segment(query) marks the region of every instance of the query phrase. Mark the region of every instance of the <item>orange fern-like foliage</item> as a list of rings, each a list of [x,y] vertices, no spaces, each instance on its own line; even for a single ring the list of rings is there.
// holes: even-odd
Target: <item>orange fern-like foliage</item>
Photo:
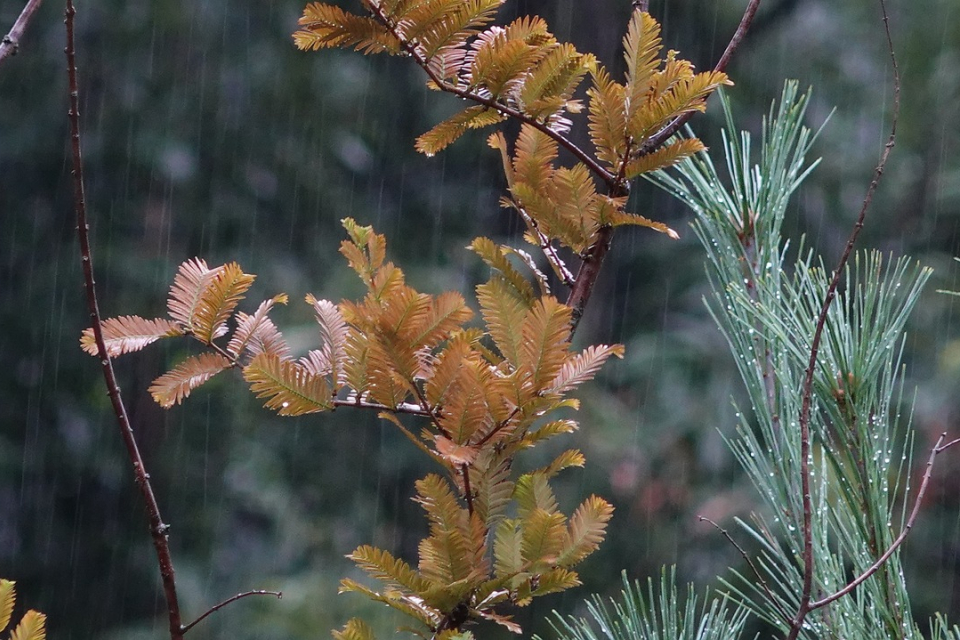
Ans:
[[[459,293],[424,294],[407,285],[402,271],[387,259],[385,238],[347,218],[341,252],[368,289],[363,299],[336,304],[307,295],[318,323],[321,346],[297,359],[268,315],[273,305],[287,301],[283,294],[266,301],[251,315],[235,309],[253,278],[234,264],[211,269],[198,258],[182,264],[171,288],[168,319],[119,318],[102,322],[108,346],[118,354],[133,351],[162,338],[189,335],[208,349],[182,361],[155,381],[149,390],[160,405],[170,408],[222,370],[240,368],[253,393],[281,415],[297,416],[347,405],[377,409],[444,470],[444,475],[430,474],[417,483],[417,498],[430,523],[430,534],[421,543],[416,568],[382,550],[362,545],[350,555],[365,572],[382,583],[378,590],[344,579],[340,590],[360,592],[414,617],[433,633],[452,632],[472,620],[490,620],[517,631],[514,622],[495,611],[501,604],[525,605],[534,597],[579,584],[573,567],[598,547],[613,509],[605,500],[592,495],[570,516],[561,513],[548,481],[561,470],[585,463],[579,450],[564,451],[549,465],[514,478],[511,464],[518,452],[578,427],[574,421],[549,417],[557,408],[578,406],[566,394],[593,377],[607,358],[622,355],[621,345],[595,345],[577,353],[570,350],[571,310],[550,295],[541,296],[507,258],[509,250],[481,237],[470,246],[493,270],[490,280],[476,289],[485,330],[468,325],[474,314]],[[97,353],[89,328],[80,340],[88,353]],[[407,423],[413,418],[425,424],[418,432]]]
[[[10,631],[9,640],[46,640],[46,615],[34,610],[28,610],[22,617],[19,623]],[[15,582],[0,578],[0,633],[7,629],[10,624],[16,597]]]

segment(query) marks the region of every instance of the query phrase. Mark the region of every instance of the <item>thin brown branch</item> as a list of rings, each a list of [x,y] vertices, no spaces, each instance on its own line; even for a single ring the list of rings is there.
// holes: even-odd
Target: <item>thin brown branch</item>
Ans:
[[[424,71],[438,89],[494,110],[503,115],[533,127],[554,140],[586,166],[605,183],[610,187],[614,186],[615,177],[582,149],[570,140],[544,123],[510,106],[500,103],[494,98],[483,96],[469,90],[447,83],[430,68],[429,59],[418,51],[415,43],[402,37],[396,27],[376,4],[371,4],[370,7],[376,19],[388,28],[401,44],[404,50]]]
[[[7,58],[17,54],[19,50],[20,41],[27,26],[35,13],[39,8],[42,0],[29,0],[9,32],[0,41],[0,64]]]
[[[183,627],[182,632],[186,633],[203,620],[210,615],[236,601],[250,596],[263,595],[270,595],[275,596],[279,599],[282,598],[282,592],[263,590],[253,590],[243,593],[237,594],[212,607],[205,612],[192,622]]]
[[[818,316],[803,385],[801,410],[799,421],[801,436],[800,464],[803,519],[803,537],[804,545],[802,556],[804,565],[803,588],[797,614],[793,620],[787,640],[796,640],[808,614],[812,609],[811,602],[814,567],[812,531],[812,504],[810,492],[810,473],[809,462],[811,442],[810,429],[810,416],[814,374],[817,362],[820,344],[830,306],[835,298],[840,279],[862,228],[873,197],[884,172],[888,158],[896,140],[900,103],[900,76],[889,26],[889,19],[884,0],[880,0],[885,33],[892,66],[894,85],[894,101],[890,133],[864,198],[861,208],[842,255],[834,271]]]
[[[760,583],[768,599],[786,623],[791,623],[791,617],[773,595],[762,575],[752,560],[745,551],[727,531],[712,520],[701,515],[697,520],[707,522],[720,532],[727,540],[731,544],[735,547],[756,577]]]
[[[956,440],[943,444],[947,433],[943,433],[931,451],[915,501],[909,517],[900,534],[883,554],[870,567],[840,590],[828,596],[809,604],[808,612],[825,606],[852,592],[861,584],[877,572],[889,559],[903,543],[913,527],[919,514],[922,502],[928,487],[936,457],[940,453],[957,444],[960,440]]]
[[[355,394],[345,399],[333,399],[332,404],[336,407],[347,407],[367,409],[413,415],[430,418],[433,417],[431,413],[425,410],[419,405],[411,403],[402,403],[395,406],[391,406],[365,400],[358,397]]]
[[[469,464],[463,463],[460,468],[464,484],[464,492],[469,514],[471,517],[474,512],[474,507],[472,491],[469,475]]]
[[[164,523],[128,417],[104,339],[96,292],[88,223],[86,214],[80,134],[78,88],[74,33],[74,17],[76,12],[72,0],[66,0],[65,22],[66,28],[66,50],[70,107],[68,112],[71,134],[72,172],[74,192],[74,202],[88,310],[98,351],[101,356],[101,367],[108,393],[128,456],[133,467],[137,485],[148,511],[150,532],[157,558],[166,604],[170,640],[183,640],[183,630],[175,581],[175,574],[169,547],[167,534],[169,526]]]

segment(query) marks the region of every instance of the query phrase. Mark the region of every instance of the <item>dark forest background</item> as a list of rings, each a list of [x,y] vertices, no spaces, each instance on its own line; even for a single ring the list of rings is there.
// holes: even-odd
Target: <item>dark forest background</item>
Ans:
[[[319,341],[304,293],[339,300],[361,290],[335,249],[343,237],[338,221],[348,215],[387,234],[391,254],[419,290],[471,292],[486,270],[463,246],[476,234],[517,242],[518,221],[496,203],[503,187],[499,159],[476,133],[432,160],[415,153],[412,140],[457,107],[452,98],[428,92],[419,69],[407,61],[338,51],[299,53],[290,40],[303,5],[298,1],[106,0],[78,5],[78,26],[84,157],[103,313],[163,315],[166,290],[179,262],[196,255],[215,265],[232,259],[259,276],[251,301],[285,291],[294,302],[275,317],[301,351]],[[158,576],[146,522],[95,361],[81,353],[77,341],[86,321],[70,197],[62,6],[48,0],[29,27],[20,54],[0,65],[0,576],[17,580],[21,602],[49,613],[50,638],[163,638]],[[404,438],[369,414],[339,410],[335,414],[284,420],[260,408],[237,376],[223,375],[173,411],[162,411],[145,389],[188,344],[178,342],[119,359],[118,372],[171,536],[186,619],[240,590],[275,587],[284,599],[247,599],[205,621],[190,637],[276,640],[323,637],[361,610],[392,630],[393,620],[358,596],[336,596],[338,578],[355,570],[343,556],[367,541],[413,558],[424,525],[410,495],[427,462]],[[581,432],[559,445],[583,448],[588,466],[560,477],[566,508],[595,491],[618,507],[606,544],[581,567],[586,586],[521,612],[527,629],[543,633],[550,608],[576,613],[589,592],[616,593],[622,568],[631,577],[657,576],[661,564],[677,563],[681,578],[707,586],[742,560],[717,532],[696,520],[698,513],[728,524],[754,509],[755,498],[721,439],[735,424],[731,398],[739,393],[733,361],[700,300],[707,290],[702,255],[686,225],[691,215],[677,203],[639,184],[633,209],[682,231],[678,242],[644,229],[620,232],[578,336],[579,343],[623,342],[629,350],[582,395]],[[960,432],[960,306],[937,288],[960,288],[960,151],[960,5],[954,0],[888,0],[903,80],[900,136],[866,226],[861,245],[912,256],[937,270],[908,330],[906,398],[914,396],[918,451],[927,449],[941,431]],[[815,128],[837,107],[814,151],[824,162],[807,181],[787,219],[792,234],[833,261],[839,254],[883,144],[893,98],[889,64],[877,0],[769,0],[729,71],[737,85],[729,90],[741,123],[759,133],[760,119],[789,77],[815,90],[808,123]],[[920,522],[904,550],[918,616],[940,610],[960,617],[960,460],[953,452],[941,458]],[[620,42],[630,10],[629,0],[508,2],[500,16],[539,13],[564,37],[621,73]],[[745,1],[652,0],[651,11],[663,23],[665,43],[704,68],[712,66],[736,27]],[[693,123],[699,135],[719,151],[717,104]],[[5,33],[23,7],[20,1],[0,0],[0,30]]]

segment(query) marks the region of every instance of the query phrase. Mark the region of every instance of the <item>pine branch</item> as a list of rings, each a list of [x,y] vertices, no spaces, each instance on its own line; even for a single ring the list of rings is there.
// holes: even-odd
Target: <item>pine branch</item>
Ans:
[[[282,592],[263,590],[255,590],[237,594],[215,605],[202,614],[192,622],[183,627],[183,633],[186,633],[203,620],[210,615],[236,601],[250,596],[263,595],[270,595],[275,596],[280,600],[282,597]]]
[[[19,50],[20,40],[34,14],[39,8],[42,0],[29,0],[9,32],[0,41],[0,64],[7,58],[17,54]]]
[[[66,0],[65,22],[67,43],[65,50],[67,62],[70,107],[68,113],[70,124],[74,202],[88,310],[107,390],[128,456],[133,467],[137,485],[148,512],[151,536],[157,558],[167,608],[168,628],[171,640],[182,640],[184,635],[175,580],[175,573],[168,541],[169,526],[163,522],[158,504],[124,405],[110,356],[105,343],[97,297],[85,202],[79,116],[79,95],[75,49],[74,18],[76,13],[72,0]]]
[[[841,589],[819,600],[809,602],[808,612],[825,606],[851,593],[860,585],[884,566],[891,557],[902,544],[912,529],[919,514],[922,502],[928,487],[936,457],[941,453],[959,443],[960,439],[953,440],[945,444],[946,433],[942,433],[932,450],[926,465],[921,484],[909,517],[900,534],[879,558],[864,572]]]
[[[811,446],[810,417],[814,373],[816,368],[820,345],[830,307],[835,298],[840,279],[862,228],[874,194],[882,177],[888,159],[896,140],[900,103],[900,79],[896,56],[891,34],[885,0],[880,0],[885,35],[892,67],[894,87],[894,99],[891,129],[872,179],[869,185],[856,221],[840,259],[834,271],[819,313],[810,349],[810,354],[803,385],[801,410],[799,421],[801,436],[800,463],[802,508],[803,512],[803,589],[797,611],[786,640],[796,640],[803,626],[806,616],[812,609],[811,603],[814,566],[812,528],[812,504],[810,492],[810,450]]]

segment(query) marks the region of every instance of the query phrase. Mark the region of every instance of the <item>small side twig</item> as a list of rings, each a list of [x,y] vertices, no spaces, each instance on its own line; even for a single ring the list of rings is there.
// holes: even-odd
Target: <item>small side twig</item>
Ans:
[[[70,105],[68,113],[70,124],[74,202],[88,310],[100,358],[101,367],[108,393],[127,453],[133,468],[137,485],[148,511],[150,532],[158,563],[167,608],[168,626],[171,640],[183,640],[183,631],[175,580],[175,573],[168,542],[168,525],[163,522],[158,504],[122,399],[116,376],[104,340],[95,286],[93,263],[86,212],[81,149],[78,88],[74,33],[74,17],[76,12],[72,0],[66,0],[65,22],[66,28],[66,52]]]
[[[701,515],[697,517],[699,521],[707,522],[720,532],[722,536],[726,538],[728,542],[734,546],[748,565],[762,587],[768,599],[786,623],[791,623],[791,616],[783,608],[779,601],[774,597],[767,583],[753,561],[745,551],[727,531],[712,520]]]
[[[936,457],[940,453],[959,443],[960,438],[944,444],[943,443],[947,433],[942,433],[932,450],[925,469],[921,484],[909,517],[900,534],[883,554],[870,567],[840,590],[819,600],[810,603],[808,609],[810,611],[823,607],[854,591],[861,584],[879,570],[902,544],[913,527],[919,514],[922,502],[928,487]]]
[[[187,632],[207,617],[219,610],[236,601],[250,596],[265,595],[270,595],[282,599],[282,592],[263,590],[253,590],[246,592],[237,594],[212,607],[205,612],[192,622],[186,625],[182,629],[183,634]]]
[[[840,279],[864,224],[866,214],[871,205],[873,196],[883,175],[890,153],[895,144],[900,105],[900,76],[891,34],[885,0],[880,0],[885,33],[892,66],[894,86],[894,99],[891,129],[863,201],[861,208],[842,255],[833,274],[818,315],[810,350],[810,354],[803,384],[801,411],[799,421],[801,436],[800,466],[803,519],[803,543],[802,560],[804,564],[803,589],[797,612],[786,640],[796,640],[808,614],[812,609],[811,601],[814,567],[812,529],[812,501],[810,493],[810,416],[814,374],[818,357],[820,344],[830,306],[835,298]]]
[[[19,50],[20,41],[27,26],[35,13],[39,8],[42,0],[29,0],[9,32],[0,41],[0,64],[7,58],[17,54]]]

